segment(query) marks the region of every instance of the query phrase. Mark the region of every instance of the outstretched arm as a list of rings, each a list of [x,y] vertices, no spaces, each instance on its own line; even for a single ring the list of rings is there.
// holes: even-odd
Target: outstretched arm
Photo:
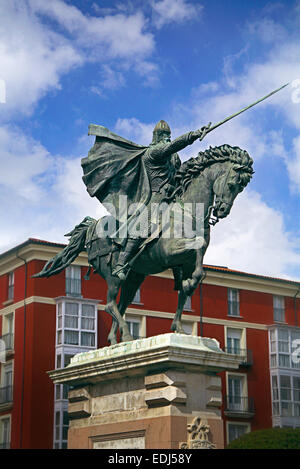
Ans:
[[[211,125],[209,122],[208,126],[205,126],[198,130],[189,132],[181,136],[170,142],[166,143],[162,145],[154,146],[151,152],[151,156],[158,159],[163,159],[167,156],[171,154],[177,153],[179,151],[192,144],[195,140],[199,139],[200,141],[204,138],[208,131]]]

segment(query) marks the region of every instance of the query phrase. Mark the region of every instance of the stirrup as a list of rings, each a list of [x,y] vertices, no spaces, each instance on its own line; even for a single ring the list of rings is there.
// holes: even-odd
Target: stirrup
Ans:
[[[127,276],[129,270],[129,266],[127,262],[125,265],[120,267],[120,266],[117,265],[115,269],[112,270],[112,274],[113,276],[117,276],[120,280],[125,280]]]

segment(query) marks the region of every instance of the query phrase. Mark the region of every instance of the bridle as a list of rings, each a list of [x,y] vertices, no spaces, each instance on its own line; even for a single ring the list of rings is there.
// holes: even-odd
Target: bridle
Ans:
[[[213,226],[220,221],[218,216],[213,217],[211,214],[213,210],[214,212],[221,204],[225,204],[231,208],[233,204],[233,202],[229,203],[223,200],[224,193],[225,189],[225,187],[229,178],[230,174],[232,170],[232,166],[231,164],[224,178],[224,180],[222,186],[221,194],[218,198],[218,201],[215,200],[214,204],[208,207],[207,214],[204,220],[204,224],[208,218],[208,224]]]

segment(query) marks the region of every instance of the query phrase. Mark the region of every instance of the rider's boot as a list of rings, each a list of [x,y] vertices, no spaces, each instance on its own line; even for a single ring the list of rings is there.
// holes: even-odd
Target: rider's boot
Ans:
[[[139,239],[135,239],[129,238],[127,241],[125,248],[119,255],[118,261],[115,267],[112,272],[112,275],[117,276],[122,280],[125,280],[126,277],[130,267],[129,267],[128,263],[136,253],[141,242],[141,240]]]

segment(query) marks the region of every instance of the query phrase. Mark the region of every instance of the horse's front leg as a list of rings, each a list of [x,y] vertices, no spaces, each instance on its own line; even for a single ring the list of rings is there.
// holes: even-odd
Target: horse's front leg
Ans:
[[[182,326],[181,318],[183,309],[188,295],[182,289],[180,290],[179,291],[177,308],[174,319],[171,326],[171,331],[183,334],[186,334]]]
[[[182,284],[182,288],[186,294],[187,296],[191,296],[203,278],[204,274],[203,267],[203,256],[202,249],[198,249],[196,252],[196,256],[195,267],[193,272],[190,278],[183,280]]]
[[[107,339],[110,343],[110,345],[114,345],[117,344],[117,339],[118,323],[114,318],[112,324],[108,337],[107,338]]]

